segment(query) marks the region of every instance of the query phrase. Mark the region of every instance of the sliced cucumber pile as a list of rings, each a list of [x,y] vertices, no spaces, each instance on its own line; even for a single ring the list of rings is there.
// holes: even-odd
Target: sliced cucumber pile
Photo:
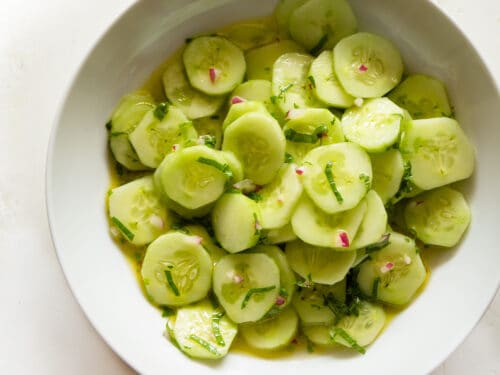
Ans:
[[[166,329],[173,343],[190,358],[215,359],[224,358],[238,334],[252,349],[277,350],[293,346],[304,335],[311,348],[318,344],[334,351],[346,346],[362,354],[386,325],[386,307],[409,305],[429,278],[422,254],[433,251],[431,246],[452,247],[460,243],[472,219],[466,197],[451,184],[471,177],[475,162],[473,146],[455,118],[443,81],[421,73],[403,76],[404,66],[398,48],[383,36],[357,31],[357,19],[347,0],[279,0],[273,18],[236,23],[218,31],[189,38],[144,87],[122,97],[108,121],[109,145],[115,168],[107,200],[110,230],[116,240],[135,252],[145,295],[169,317]],[[162,84],[167,101],[157,102],[157,90]]]

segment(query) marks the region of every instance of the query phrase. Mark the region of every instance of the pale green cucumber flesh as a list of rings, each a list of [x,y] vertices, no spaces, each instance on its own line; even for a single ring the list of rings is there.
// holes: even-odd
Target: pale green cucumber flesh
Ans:
[[[262,239],[263,237],[263,243],[268,244],[279,244],[283,243],[297,239],[297,237],[292,228],[291,223],[289,223],[284,226],[279,228],[271,229],[263,232]]]
[[[120,133],[116,135],[110,135],[109,143],[111,151],[113,155],[117,162],[124,166],[129,170],[134,171],[147,170],[148,168],[141,163],[138,156],[131,143],[127,134],[123,133]]]
[[[442,246],[451,247],[457,244],[465,232],[470,223],[471,217],[470,209],[465,199],[461,193],[449,187],[442,187],[421,194],[414,198],[408,201],[404,212],[406,225],[409,229],[415,233],[417,237],[425,243]]]
[[[374,34],[363,32],[346,37],[337,44],[334,49],[334,68],[338,78],[345,90],[354,97],[367,98],[374,98],[383,96],[396,86],[400,82],[403,71],[403,63],[400,53],[392,43],[380,36]]]
[[[390,241],[389,245],[378,251],[371,253],[370,259],[364,262],[360,266],[357,281],[360,288],[363,293],[382,302],[395,305],[403,305],[409,302],[424,282],[426,278],[426,270],[421,259],[414,241],[410,238],[393,231],[390,235]]]
[[[246,342],[249,346],[259,349],[272,350],[287,346],[295,337],[297,332],[298,322],[298,317],[293,308],[288,307],[272,318],[264,320],[260,322],[243,324],[239,326],[239,331]]]
[[[198,236],[192,236],[177,232],[170,232],[159,237],[147,247],[141,269],[141,273],[146,291],[155,304],[161,305],[178,306],[198,301],[206,296],[211,287],[212,269],[212,261],[209,255],[199,242]]]
[[[268,44],[278,40],[278,32],[274,24],[265,22],[245,22],[241,23],[238,23],[222,30],[219,34],[225,37],[235,44],[241,49],[245,51],[257,48]]]
[[[260,237],[261,227],[260,221],[261,216],[256,202],[240,193],[225,193],[217,202],[212,212],[212,223],[216,238],[223,248],[230,253],[236,253],[250,248],[256,245]]]
[[[219,114],[214,116],[199,118],[193,121],[193,125],[198,135],[198,142],[214,148],[218,150],[221,148],[222,140],[222,121]]]
[[[303,160],[303,172],[301,176],[305,191],[318,207],[329,213],[334,213],[347,210],[356,206],[365,195],[368,190],[366,181],[371,181],[372,177],[371,163],[368,154],[359,146],[350,142],[344,142],[318,147],[310,151]],[[329,180],[327,171],[329,164],[333,182]]]
[[[404,159],[411,164],[411,180],[418,188],[428,190],[470,177],[474,168],[474,149],[457,121],[445,117],[412,121],[407,127],[401,139],[400,148]]]
[[[391,149],[382,153],[378,153],[370,154],[373,174],[372,187],[378,194],[384,203],[387,203],[390,199],[396,195],[400,187],[404,172],[404,162],[400,151],[396,149]]]
[[[286,256],[291,268],[302,277],[316,283],[332,285],[340,281],[345,277],[352,265],[356,255],[354,251],[344,252],[336,251],[330,248],[320,247],[312,245],[297,240],[286,244]]]
[[[232,254],[221,258],[214,268],[213,285],[213,290],[228,316],[233,321],[237,323],[254,322],[260,319],[274,306],[279,295],[280,283],[280,274],[279,269],[275,262],[268,255],[257,253],[246,253],[244,254]]]
[[[237,103],[231,105],[227,114],[222,124],[222,130],[224,131],[234,122],[241,117],[246,114],[255,112],[265,114],[269,114],[264,103],[257,101],[252,101],[248,100],[250,101],[245,101]]]
[[[112,223],[121,233],[126,240],[135,245],[141,246],[149,243],[168,230],[172,224],[173,220],[172,214],[168,210],[162,201],[160,196],[156,190],[151,176],[147,176],[120,186],[111,190],[108,200],[109,210],[109,214]]]
[[[386,231],[388,217],[382,200],[374,190],[370,190],[367,194],[364,199],[366,201],[367,205],[366,211],[353,241],[350,245],[353,249],[357,249],[365,247],[380,240],[382,236]]]
[[[200,237],[202,246],[209,254],[211,259],[214,266],[222,257],[228,254],[227,252],[215,244],[215,243],[205,228],[201,225],[196,225],[188,225],[182,228],[183,230],[187,231],[188,234]]]
[[[452,110],[449,103],[448,98],[444,84],[437,79],[426,75],[416,74],[418,75],[410,75],[393,90],[389,93],[388,97],[400,106],[408,111],[413,119],[420,119],[436,117],[448,117],[452,116]]]

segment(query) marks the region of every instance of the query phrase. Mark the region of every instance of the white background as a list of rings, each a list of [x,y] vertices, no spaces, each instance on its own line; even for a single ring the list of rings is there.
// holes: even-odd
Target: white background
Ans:
[[[106,29],[110,22],[134,1],[128,0],[101,1],[97,0],[0,0],[0,326],[0,374],[121,374],[134,373],[106,345],[87,321],[67,286],[52,245],[46,216],[45,199],[45,158],[50,131],[65,91],[78,66],[95,41]],[[432,375],[471,374],[500,374],[500,296],[497,292],[497,297],[478,325],[466,340]],[[433,0],[455,20],[477,48],[500,83],[500,2],[496,0]],[[429,332],[429,340],[433,341],[433,332]]]

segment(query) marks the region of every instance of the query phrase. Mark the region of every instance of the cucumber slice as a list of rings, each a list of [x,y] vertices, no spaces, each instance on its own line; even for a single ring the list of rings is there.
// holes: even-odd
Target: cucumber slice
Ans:
[[[188,225],[182,228],[185,231],[189,234],[201,238],[201,244],[203,248],[207,251],[211,258],[214,266],[223,256],[227,255],[227,252],[215,244],[215,243],[204,227],[200,225]]]
[[[404,162],[400,151],[396,149],[391,149],[382,153],[370,154],[373,174],[372,187],[377,193],[385,204],[393,197],[395,196],[398,191],[401,184],[404,172]]]
[[[244,172],[242,163],[240,161],[232,152],[228,151],[220,151],[223,156],[232,173],[232,182],[236,183],[244,179]]]
[[[410,163],[412,175],[410,179],[418,188],[428,190],[470,177],[474,168],[474,151],[470,142],[457,121],[449,118],[438,118],[419,120],[415,120],[410,123],[403,134],[400,145],[400,149],[404,159]]]
[[[341,108],[346,108],[351,107],[354,103],[355,98],[348,94],[341,85],[336,76],[333,66],[333,52],[330,50],[326,50],[321,53],[312,63],[310,68],[309,75],[313,81],[313,91],[320,100],[330,106]]]
[[[147,293],[156,304],[161,305],[180,306],[201,300],[206,296],[211,287],[212,267],[212,262],[209,255],[200,244],[200,238],[196,236],[191,236],[178,232],[170,232],[159,237],[148,246],[144,258],[141,269],[141,273]]]
[[[398,141],[404,114],[403,110],[386,97],[368,100],[360,107],[353,107],[345,111],[342,117],[342,127],[346,139],[359,145],[369,152],[383,152]]]
[[[295,52],[300,53],[305,53],[304,49],[294,41],[283,39],[285,40],[280,40],[262,47],[251,50],[246,53],[247,75],[248,80],[262,79],[271,81],[273,73],[273,66],[276,61],[282,54]]]
[[[239,331],[247,344],[254,348],[268,350],[274,350],[286,346],[293,340],[297,333],[298,323],[298,317],[296,312],[290,307],[285,309],[273,318],[265,320],[261,322],[243,324],[239,326]]]
[[[202,36],[191,40],[184,51],[183,56],[183,60],[187,75],[190,82],[193,87],[209,95],[222,95],[231,92],[236,86],[242,82],[245,74],[246,66],[244,55],[240,48],[230,41],[222,37],[214,36]]]
[[[386,320],[386,316],[383,307],[365,301],[361,301],[358,306],[358,314],[344,316],[331,332],[332,340],[339,344],[352,348],[353,348],[353,344],[352,340],[354,340],[357,345],[363,347],[373,342],[385,326]],[[339,327],[343,331],[338,331]],[[347,333],[347,338],[343,332]]]
[[[120,164],[133,171],[149,169],[141,163],[137,154],[130,142],[129,135],[138,125],[148,111],[155,107],[154,100],[149,92],[145,91],[137,91],[123,97],[111,116],[110,143],[110,147],[114,157]]]
[[[460,240],[471,221],[471,214],[470,209],[464,197],[460,192],[448,187],[443,187],[423,193],[410,200],[406,206],[404,213],[406,223],[409,229],[415,232],[418,238],[425,243],[430,244],[449,247],[455,246]]]
[[[275,41],[278,39],[278,34],[274,24],[271,23],[257,22],[244,23],[238,23],[227,28],[220,33],[220,35],[224,36],[244,51],[266,45]]]
[[[255,201],[239,193],[225,193],[217,202],[212,212],[212,223],[216,238],[223,248],[231,253],[239,252],[252,247],[256,245],[260,237],[261,228],[260,223],[261,219],[259,209]]]
[[[273,180],[282,165],[284,161],[285,145],[286,141],[280,126],[278,122],[271,116],[255,112],[245,114],[232,123],[225,131],[222,150],[233,152],[243,165],[245,177],[251,180],[258,185],[265,185]]]
[[[265,106],[268,112],[281,123],[284,121],[284,117],[280,110],[271,102],[272,90],[271,82],[269,80],[261,79],[252,79],[254,80],[249,80],[239,85],[233,92],[231,101],[236,97],[240,98],[247,101],[255,101],[262,102]]]
[[[396,232],[390,233],[390,241],[389,245],[378,251],[372,252],[369,259],[360,265],[357,281],[362,292],[380,301],[395,305],[403,305],[408,303],[420,287],[424,282],[426,277],[426,270],[418,253],[414,240]]]
[[[292,217],[291,221],[293,230],[300,239],[312,245],[324,247],[335,248],[338,250],[353,250],[349,247],[356,234],[366,211],[366,201],[361,201],[357,206],[350,210],[335,214],[328,214],[315,205],[307,196],[303,195]]]
[[[451,117],[452,113],[445,87],[443,83],[437,79],[429,76],[419,74],[409,76],[394,89],[388,96],[392,100],[397,104],[408,111],[413,119],[422,119],[436,117]]]
[[[330,346],[336,344],[332,339],[330,334],[332,329],[332,325],[315,324],[310,325],[303,325],[301,328],[303,333],[307,338],[311,342],[314,344],[324,346]]]
[[[259,245],[252,250],[253,252],[262,253],[267,255],[274,260],[280,271],[280,291],[279,296],[282,298],[278,298],[276,305],[280,310],[287,306],[292,299],[295,291],[296,278],[294,273],[288,262],[284,253],[278,246],[273,246]]]
[[[347,210],[356,206],[366,194],[367,190],[366,180],[372,181],[372,172],[371,163],[368,155],[359,145],[348,142],[344,142],[315,148],[308,153],[304,159],[301,178],[306,192],[316,205],[328,213],[334,213]]]
[[[309,0],[280,0],[276,6],[274,13],[274,16],[276,20],[280,34],[285,35],[289,34],[289,19],[293,11]]]
[[[276,60],[273,66],[272,83],[273,95],[272,100],[281,110],[285,115],[290,109],[312,107],[324,107],[324,105],[314,96],[312,84],[308,78],[309,69],[314,57],[310,55],[299,53],[285,53]]]
[[[322,108],[305,108],[303,109],[295,109],[288,112],[287,118],[289,119],[283,129],[285,136],[287,139],[286,152],[290,154],[296,162],[301,162],[309,151],[321,145],[343,142],[344,138],[340,122],[329,110]]]
[[[213,284],[213,289],[215,294],[231,320],[237,323],[252,322],[259,320],[264,316],[275,303],[279,295],[280,283],[280,274],[278,266],[268,255],[255,253],[251,254],[234,254],[223,257],[217,264],[214,269]]]
[[[336,316],[333,311],[329,308],[325,302],[325,298],[329,295],[331,295],[339,302],[344,303],[346,295],[346,282],[345,279],[333,285],[312,284],[307,287],[301,287],[295,295],[292,303],[298,314],[302,323],[306,325],[312,324],[316,325],[320,324],[324,325],[331,324],[335,321]]]
[[[173,335],[180,349],[189,356],[194,358],[213,359],[224,357],[227,353],[238,331],[238,327],[219,309],[214,309],[209,300],[204,300],[195,304],[178,309],[173,330]]]
[[[293,164],[284,164],[276,177],[271,183],[263,187],[258,193],[260,198],[257,203],[261,213],[261,224],[263,229],[279,228],[289,223],[294,209],[302,193],[303,187],[295,171],[297,165]]]
[[[162,78],[164,88],[166,96],[171,103],[175,105],[190,119],[195,119],[212,115],[216,113],[224,103],[224,96],[210,96],[193,88],[190,84],[185,72],[183,63],[180,55],[175,57],[166,68]]]
[[[216,201],[223,193],[227,184],[232,178],[232,172],[222,152],[214,150],[206,146],[195,146],[182,149],[166,157],[156,172],[157,176],[156,180],[167,197],[184,207],[191,210],[200,208]]]
[[[202,140],[205,145],[212,147],[218,150],[221,148],[222,140],[222,121],[219,115],[214,116],[199,118],[193,121],[194,127],[197,132],[198,136],[198,141]]]
[[[145,165],[152,168],[157,168],[166,155],[176,148],[180,148],[195,144],[197,135],[192,123],[191,124],[181,110],[174,106],[167,103],[162,103],[153,110],[150,110],[144,117],[140,123],[130,135],[129,138],[141,161]]]
[[[347,252],[342,252],[336,251],[330,248],[320,247],[312,245],[297,240],[286,244],[286,257],[291,268],[302,277],[316,283],[332,285],[342,280],[348,272],[356,256],[356,252],[351,251]]]
[[[366,202],[367,206],[365,214],[354,239],[350,246],[354,249],[362,248],[379,241],[386,230],[388,217],[382,200],[374,190],[370,190],[367,194],[364,199]]]
[[[355,97],[368,98],[380,97],[386,94],[400,82],[403,71],[403,64],[401,56],[398,50],[391,42],[380,36],[365,32],[361,32],[345,38],[338,43],[334,49],[334,68],[340,82],[346,91]]]
[[[108,200],[109,206],[109,214],[111,221],[127,241],[137,246],[141,246],[149,243],[168,230],[172,224],[173,218],[161,200],[159,195],[155,189],[152,176],[147,176],[118,187],[111,190]]]
[[[279,244],[283,243],[297,239],[290,222],[282,227],[268,230],[263,232],[265,233],[262,236],[263,242],[266,244]]]
[[[289,30],[292,38],[301,44],[312,53],[315,54],[323,50],[333,48],[337,42],[343,38],[356,32],[357,28],[357,20],[349,4],[346,0],[309,0],[301,6],[294,10],[291,15],[289,21]]]
[[[254,112],[269,115],[264,103],[256,101],[245,101],[237,103],[231,105],[227,114],[222,124],[222,130],[225,131],[228,127],[230,125],[245,114]]]

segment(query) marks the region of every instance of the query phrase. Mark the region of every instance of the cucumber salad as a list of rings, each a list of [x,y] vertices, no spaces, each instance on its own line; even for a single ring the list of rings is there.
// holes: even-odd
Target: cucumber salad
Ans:
[[[193,358],[216,359],[226,355],[236,337],[257,350],[288,348],[301,339],[311,351],[316,347],[349,348],[362,354],[385,327],[389,309],[406,307],[422,288],[429,272],[421,257],[431,246],[452,247],[459,243],[471,220],[468,202],[452,184],[472,176],[475,151],[453,114],[443,82],[432,76],[405,72],[400,52],[388,38],[358,29],[356,18],[347,0],[281,0],[271,18],[241,22],[215,32],[192,36],[163,66],[154,83],[162,92],[145,87],[122,97],[107,125],[116,178],[107,194],[110,229],[116,241],[134,249],[142,288],[152,304],[161,308],[166,319],[166,334],[181,351]]]

